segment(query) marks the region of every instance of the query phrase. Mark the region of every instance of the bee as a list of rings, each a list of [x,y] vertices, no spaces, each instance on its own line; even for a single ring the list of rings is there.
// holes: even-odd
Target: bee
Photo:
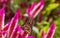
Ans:
[[[32,34],[32,30],[33,22],[31,19],[27,18],[23,26],[23,30],[29,34],[27,35],[31,35]]]

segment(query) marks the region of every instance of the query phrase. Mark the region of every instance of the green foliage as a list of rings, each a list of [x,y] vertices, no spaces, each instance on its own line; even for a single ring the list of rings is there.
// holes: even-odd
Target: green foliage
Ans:
[[[20,20],[19,23],[21,25],[25,24],[24,23],[23,20]]]
[[[60,38],[60,17],[59,15],[56,21],[55,19],[56,27],[57,27],[56,30],[54,38]]]
[[[59,5],[59,4],[54,3],[52,4],[53,3],[50,4],[44,9],[43,14],[46,14],[46,12],[48,16],[52,10],[56,9]]]

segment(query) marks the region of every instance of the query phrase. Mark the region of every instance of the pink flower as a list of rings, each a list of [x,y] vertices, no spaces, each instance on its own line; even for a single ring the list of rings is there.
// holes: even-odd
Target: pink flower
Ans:
[[[17,10],[15,15],[10,22],[8,22],[4,27],[4,15],[5,17],[4,12],[4,8],[0,9],[0,38],[35,38],[32,36],[28,36],[28,34],[24,31],[22,29],[20,26],[21,25],[18,25],[19,16],[20,14],[20,10]]]
[[[44,6],[44,0],[40,0],[42,1],[37,4],[35,3],[37,2],[31,3],[33,4],[29,7],[28,7],[26,11],[29,17],[34,18],[39,14],[39,11],[40,13]]]
[[[42,31],[42,38],[53,38],[55,31],[56,27],[55,23],[52,23],[49,29],[48,30],[47,34],[44,33],[44,31]]]

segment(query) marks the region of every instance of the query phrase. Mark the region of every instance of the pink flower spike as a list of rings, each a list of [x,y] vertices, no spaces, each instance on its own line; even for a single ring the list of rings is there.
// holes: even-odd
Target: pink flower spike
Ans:
[[[6,37],[7,35],[8,29],[10,25],[10,22],[6,24],[2,30],[3,31],[1,31],[3,36]]]
[[[27,11],[26,11],[29,17],[34,18],[40,13],[38,12],[41,12],[44,6],[44,0],[42,0],[37,4],[34,2],[31,7],[28,8]]]
[[[44,1],[46,0],[41,0],[42,5],[44,5]]]
[[[8,31],[8,29],[10,25],[10,23],[8,23],[4,26],[3,31]]]
[[[1,10],[0,8],[0,38],[4,38],[2,30],[4,26],[4,18],[5,14],[4,13],[5,11],[3,7]]]
[[[18,23],[19,15],[19,11],[17,11],[15,15],[12,19],[10,23],[10,25],[8,31],[8,38],[10,38],[11,35],[14,29],[14,27],[15,29]]]
[[[22,38],[23,37],[22,34],[23,36],[23,31],[20,26],[17,27],[18,29],[16,38]]]
[[[55,34],[55,28],[56,30],[55,26],[56,27],[55,23],[52,23],[49,29],[48,30],[48,34],[47,32],[46,38],[53,38],[54,32]]]
[[[22,38],[21,34],[17,34],[16,38]]]
[[[44,7],[44,0],[41,0],[34,8],[32,11],[34,19],[38,14],[40,13],[38,12],[41,12]]]
[[[0,29],[1,31],[4,26],[4,15],[5,17],[4,11],[5,13],[4,8],[0,9]]]
[[[31,15],[30,12],[34,7],[36,4],[36,2],[34,2],[31,4],[32,5],[28,7],[26,11],[26,12],[30,18]]]
[[[42,33],[41,38],[45,38],[45,32],[43,30]]]
[[[10,38],[16,38],[18,33],[18,36],[21,32],[20,31],[20,27],[18,25],[13,31]]]
[[[21,35],[22,35],[24,31],[23,30],[20,26],[19,24],[18,27],[18,33],[19,31]]]
[[[20,19],[21,13],[20,8],[19,10],[18,8],[16,12],[19,20],[19,17]]]
[[[33,9],[36,4],[36,2],[33,2],[31,6],[31,9]]]

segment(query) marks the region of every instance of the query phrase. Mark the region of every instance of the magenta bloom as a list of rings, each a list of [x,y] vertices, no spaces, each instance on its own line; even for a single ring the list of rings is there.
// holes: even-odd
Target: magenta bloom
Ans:
[[[53,38],[55,32],[56,26],[53,22],[48,30],[48,31],[46,35],[44,31],[42,31],[42,38]]]
[[[34,18],[40,13],[38,12],[41,12],[44,6],[44,0],[41,0],[37,5],[36,2],[32,3],[33,4],[29,7],[28,7],[26,11],[29,17]]]
[[[20,12],[18,9],[15,15],[10,22],[8,22],[4,27],[4,15],[5,17],[4,12],[4,8],[3,8],[1,9],[0,10],[0,38],[35,38],[32,36],[28,36],[28,34],[24,31],[22,29],[20,26],[19,24],[18,26],[18,21]]]

